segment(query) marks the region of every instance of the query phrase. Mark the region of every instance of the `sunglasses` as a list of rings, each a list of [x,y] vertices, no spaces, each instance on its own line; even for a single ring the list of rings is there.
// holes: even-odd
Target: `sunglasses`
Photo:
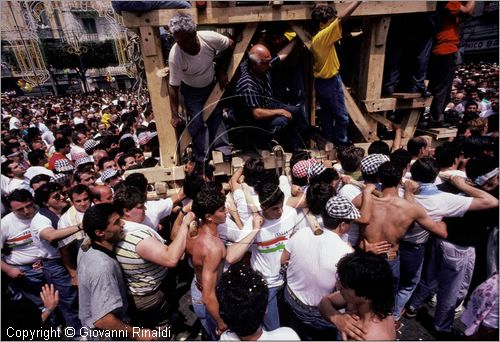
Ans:
[[[58,192],[56,193],[52,196],[52,199],[57,201],[63,199],[64,199],[64,195],[62,195],[62,194]]]

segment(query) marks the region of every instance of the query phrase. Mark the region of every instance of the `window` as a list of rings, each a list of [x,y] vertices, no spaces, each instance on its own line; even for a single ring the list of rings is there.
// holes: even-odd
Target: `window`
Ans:
[[[86,33],[91,34],[96,34],[97,32],[96,24],[95,19],[91,18],[82,18],[82,23]]]

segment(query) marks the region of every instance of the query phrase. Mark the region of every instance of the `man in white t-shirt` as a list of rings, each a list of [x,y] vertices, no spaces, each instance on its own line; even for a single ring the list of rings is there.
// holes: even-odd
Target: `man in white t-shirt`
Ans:
[[[61,259],[61,256],[57,247],[57,241],[61,240],[83,229],[80,224],[68,227],[64,229],[57,229],[59,219],[67,205],[66,197],[61,193],[62,189],[60,185],[56,183],[48,183],[43,185],[35,191],[35,201],[40,208],[37,214],[33,217],[30,228],[34,243],[40,251],[42,259],[43,272],[48,282],[54,284],[55,288],[59,291],[60,297],[59,306],[67,325],[73,327],[78,337],[80,333],[81,323],[78,317],[78,312],[77,308],[78,304],[77,291],[75,287],[71,285],[71,278]]]
[[[327,201],[322,214],[325,229],[321,235],[315,235],[312,230],[308,228],[297,231],[290,239],[281,257],[281,264],[288,263],[287,274],[287,285],[285,291],[285,299],[290,307],[290,326],[299,333],[302,340],[327,340],[336,334],[336,328],[324,319],[319,311],[318,306],[322,298],[335,290],[337,269],[336,264],[343,256],[354,251],[348,242],[343,241],[343,237],[348,231],[353,220],[358,220],[361,216],[359,211],[347,198],[340,196],[333,196]],[[371,183],[363,192],[363,211],[370,212],[371,193],[375,187]]]
[[[58,229],[63,229],[72,226],[82,224],[84,214],[91,204],[91,193],[89,188],[85,185],[79,184],[70,189],[69,196],[72,206],[60,217],[58,224]],[[72,284],[76,286],[78,285],[76,268],[77,264],[77,257],[79,248],[85,237],[83,230],[81,230],[59,241],[58,245],[62,260],[71,277]]]
[[[17,129],[21,129],[21,123],[20,118],[21,114],[20,111],[15,110],[12,112],[12,116],[9,120],[9,130]]]
[[[433,323],[437,332],[444,333],[450,332],[453,322],[453,311],[465,297],[472,278],[475,256],[474,246],[461,246],[446,240],[436,238],[430,247],[430,257],[426,256],[424,261],[423,252],[417,252],[417,248],[428,240],[429,234],[416,224],[414,228],[408,231],[404,239],[409,246],[405,250],[401,250],[401,270],[405,269],[407,273],[405,286],[399,286],[396,301],[396,318],[408,300],[408,316],[411,317],[422,305],[424,301],[437,286],[438,288],[438,299]],[[425,157],[417,160],[411,167],[412,178],[419,182],[419,192],[415,195],[415,199],[426,211],[433,220],[438,220],[444,217],[463,217],[467,211],[474,211],[498,207],[498,199],[487,192],[467,184],[464,178],[456,175],[450,178],[451,184],[469,197],[461,196],[441,191],[433,184],[438,173],[438,169],[434,159],[430,157]]]
[[[30,226],[31,222],[37,211],[32,195],[28,190],[23,189],[13,190],[6,200],[12,212],[2,218],[1,231],[1,245],[2,255],[1,268],[11,280],[14,287],[30,300],[34,302],[40,310],[43,308],[43,303],[40,298],[40,292],[43,285],[46,281],[43,273],[41,269],[41,254],[39,249],[33,242]]]
[[[216,293],[219,304],[220,315],[227,324],[228,330],[222,333],[220,340],[261,340],[265,341],[270,340],[300,340],[299,336],[291,328],[285,327],[280,327],[271,331],[263,329],[263,322],[268,300],[269,292],[266,282],[260,273],[251,269],[243,264],[236,264],[231,266],[227,272],[223,273],[217,287]]]
[[[228,253],[226,261],[232,264],[239,261],[247,250],[251,252],[251,257],[250,262],[253,269],[262,273],[269,287],[269,298],[267,310],[264,320],[264,327],[268,330],[273,330],[280,327],[280,320],[278,310],[278,296],[284,283],[284,279],[280,273],[281,263],[280,264],[281,256],[290,237],[296,229],[297,221],[297,213],[295,209],[288,206],[284,206],[284,195],[277,184],[269,183],[262,186],[259,190],[259,200],[264,220],[260,230],[255,236],[252,243],[238,244],[234,245],[241,245],[240,254],[236,253],[230,257]],[[242,231],[249,231],[251,235],[253,220],[247,220],[244,225]],[[238,242],[242,241],[244,237],[237,241]]]
[[[180,13],[170,19],[169,28],[176,42],[169,53],[169,95],[172,119],[171,124],[176,129],[181,126],[181,120],[178,114],[179,100],[179,87],[184,99],[188,122],[187,128],[192,138],[196,161],[203,161],[210,158],[209,151],[212,146],[223,153],[226,159],[231,158],[231,151],[227,134],[220,110],[215,110],[205,123],[202,114],[206,101],[214,88],[216,72],[214,65],[214,59],[224,51],[227,56],[234,44],[232,40],[218,33],[210,31],[196,31],[196,25],[190,14]],[[217,64],[217,77],[222,89],[227,85],[227,77],[224,66]]]

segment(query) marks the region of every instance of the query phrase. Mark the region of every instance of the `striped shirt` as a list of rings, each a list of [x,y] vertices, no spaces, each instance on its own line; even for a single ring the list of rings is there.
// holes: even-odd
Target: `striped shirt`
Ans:
[[[133,225],[135,229],[125,229],[126,233],[124,239],[115,245],[115,249],[116,257],[123,271],[129,292],[134,295],[147,295],[152,293],[158,289],[167,273],[167,269],[143,259],[137,254],[136,249],[137,245],[143,240],[150,237],[160,237],[150,228],[141,224],[125,221],[127,225]]]
[[[255,108],[262,108],[271,109],[276,108],[275,100],[273,98],[272,84],[271,75],[269,71],[265,74],[265,79],[261,79],[255,76],[252,72],[249,63],[248,59],[241,63],[241,75],[236,86],[236,94],[242,98],[242,104],[247,107],[252,109]],[[280,61],[279,57],[275,57],[271,62],[271,66],[275,66]]]

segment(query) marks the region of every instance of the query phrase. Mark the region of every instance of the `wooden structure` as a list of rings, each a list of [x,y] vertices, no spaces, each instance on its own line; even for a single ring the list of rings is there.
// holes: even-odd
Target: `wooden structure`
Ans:
[[[168,26],[169,19],[180,11],[191,14],[199,26],[207,25],[221,27],[239,24],[244,25],[241,39],[237,41],[234,52],[228,71],[228,76],[230,80],[237,69],[260,22],[287,21],[309,49],[310,38],[306,31],[302,29],[302,24],[309,20],[314,3],[306,2],[300,4],[288,5],[282,1],[279,5],[234,7],[234,2],[208,2],[206,8],[156,10],[144,13],[123,12],[123,22],[127,28],[139,30],[148,86],[159,135],[161,151],[161,163],[163,167],[175,169],[174,165],[178,162],[177,150],[178,142],[175,132],[170,123],[170,111],[167,87],[167,79],[158,77],[157,71],[166,67],[160,43],[159,26]],[[346,105],[352,120],[360,132],[364,141],[368,143],[377,139],[377,124],[390,126],[391,122],[385,116],[385,112],[391,110],[407,110],[402,123],[404,141],[413,136],[422,108],[430,105],[431,98],[422,98],[417,94],[396,94],[388,99],[381,97],[387,33],[389,29],[392,15],[411,13],[434,11],[436,7],[436,1],[369,1],[360,5],[351,16],[363,19],[362,52],[357,84],[345,91]],[[206,103],[203,115],[206,120],[222,95],[217,85]],[[349,4],[344,2],[339,3],[335,2],[334,6],[338,12],[342,12]],[[314,117],[315,105],[310,109]],[[214,7],[218,4],[224,7]]]

